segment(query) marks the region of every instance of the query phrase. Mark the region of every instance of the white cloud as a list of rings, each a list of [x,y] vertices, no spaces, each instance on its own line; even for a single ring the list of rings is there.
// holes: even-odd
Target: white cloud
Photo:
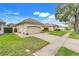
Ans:
[[[62,22],[57,21],[59,20],[51,19],[44,19],[46,20],[42,21],[42,23],[54,24],[60,25],[64,25],[64,23]]]
[[[33,15],[38,15],[40,17],[46,17],[50,15],[50,13],[46,12],[34,12]]]
[[[53,14],[49,16],[48,17],[45,21],[44,19],[44,23],[52,23],[56,22],[57,20],[55,19],[55,15]],[[55,20],[56,20],[56,21],[55,21]]]
[[[19,15],[21,13],[16,12],[12,14],[16,15]]]
[[[33,15],[39,15],[41,13],[39,12],[34,12]]]
[[[51,19],[46,19],[42,22],[45,23],[50,23],[50,24],[54,21]]]
[[[13,11],[6,10],[2,13],[5,14],[10,15],[8,14],[15,15],[19,15],[21,13]]]
[[[43,23],[47,23],[52,24],[63,25],[64,25],[63,22],[59,22],[58,19],[57,21],[54,14],[53,14],[49,16],[47,16],[49,17],[41,22]]]
[[[55,19],[55,15],[51,15],[47,18],[51,19]]]
[[[46,12],[47,13],[43,12],[38,15],[41,17],[46,17],[50,15],[50,13]]]

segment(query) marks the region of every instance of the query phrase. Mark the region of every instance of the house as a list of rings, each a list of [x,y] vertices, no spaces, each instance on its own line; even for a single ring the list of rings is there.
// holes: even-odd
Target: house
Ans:
[[[43,24],[36,20],[29,18],[27,19],[26,19],[15,25],[13,28],[14,30],[16,28],[18,33],[26,34],[29,33],[27,34],[39,33],[44,29]]]
[[[53,31],[54,29],[52,24],[50,24],[46,23],[45,25],[44,23],[44,28],[46,28],[50,31]]]
[[[58,25],[52,24],[46,24],[48,23],[44,24],[44,28],[48,28],[49,31],[53,31],[57,29],[60,29]]]
[[[30,18],[26,19],[20,22],[13,26],[13,32],[15,32],[15,28],[17,33],[25,34],[29,34],[40,33],[44,28],[48,28],[49,31],[53,31],[57,29],[58,30],[64,30],[64,28],[65,27],[54,24],[44,24],[39,22],[39,21],[38,21]]]
[[[0,34],[4,34],[4,32],[5,22],[2,20],[0,20]]]
[[[69,26],[65,24],[61,24],[63,25],[59,25],[59,29],[62,30],[67,30],[65,29],[70,27]]]
[[[65,30],[66,26],[67,28],[68,26],[63,24],[63,25],[51,24],[46,23],[45,25],[44,23],[44,28],[48,28],[49,31],[60,30]]]

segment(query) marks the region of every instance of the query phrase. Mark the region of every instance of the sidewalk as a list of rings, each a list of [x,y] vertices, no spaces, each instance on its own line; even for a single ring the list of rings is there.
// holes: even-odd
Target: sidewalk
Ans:
[[[57,51],[59,47],[58,45],[50,44],[46,46],[40,50],[32,54],[35,56],[54,56]]]
[[[79,53],[79,40],[75,39],[70,39],[70,37],[67,41],[66,43],[65,41],[65,44],[63,46],[69,49],[78,53]]]

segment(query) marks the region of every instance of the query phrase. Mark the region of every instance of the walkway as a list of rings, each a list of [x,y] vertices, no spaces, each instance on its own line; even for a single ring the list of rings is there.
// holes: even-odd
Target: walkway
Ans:
[[[63,46],[69,49],[78,53],[79,53],[79,40],[75,39],[68,38],[68,39]]]

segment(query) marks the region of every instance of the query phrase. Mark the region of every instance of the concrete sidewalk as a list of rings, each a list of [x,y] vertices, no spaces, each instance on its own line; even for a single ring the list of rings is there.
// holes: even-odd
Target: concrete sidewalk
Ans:
[[[67,42],[64,42],[66,43],[62,46],[68,48],[69,49],[78,53],[79,53],[79,40],[75,39],[68,38]]]
[[[50,44],[48,44],[48,45],[38,51],[37,51],[34,53],[32,54],[35,56],[54,56],[57,51],[59,47],[58,45]]]

